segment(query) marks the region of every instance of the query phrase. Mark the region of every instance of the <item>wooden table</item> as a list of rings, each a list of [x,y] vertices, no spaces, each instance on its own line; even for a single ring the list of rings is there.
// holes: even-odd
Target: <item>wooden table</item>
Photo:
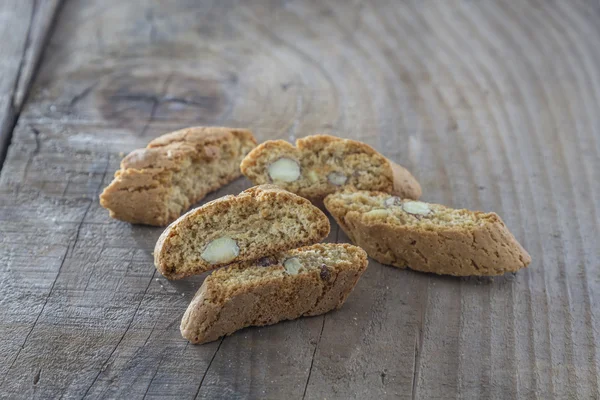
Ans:
[[[218,398],[293,399],[600,398],[600,327],[600,3],[592,0],[520,0],[308,1],[72,0],[5,0],[0,3],[0,142],[9,145],[0,176],[0,398]],[[259,140],[296,138],[322,132],[362,140],[412,170],[423,186],[425,201],[498,212],[534,259],[529,269],[492,279],[454,279],[400,270],[373,262],[342,310],[262,328],[250,328],[207,345],[189,345],[179,334],[180,317],[204,277],[170,283],[154,270],[151,252],[161,229],[126,224],[109,218],[97,196],[110,181],[123,155],[163,133],[192,125],[220,125],[251,128]],[[250,187],[248,181],[241,179],[209,196],[206,201]],[[333,224],[329,241],[349,240]]]

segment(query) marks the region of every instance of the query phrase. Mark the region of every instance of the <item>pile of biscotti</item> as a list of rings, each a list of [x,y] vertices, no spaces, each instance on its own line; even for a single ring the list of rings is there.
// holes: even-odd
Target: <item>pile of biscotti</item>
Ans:
[[[177,279],[214,270],[204,281],[185,313],[181,325],[182,335],[193,343],[209,342],[248,326],[260,326],[305,316],[317,315],[341,307],[367,266],[367,255],[384,264],[426,272],[459,276],[499,275],[526,267],[532,260],[496,214],[452,208],[420,201],[421,187],[409,171],[387,159],[368,145],[356,141],[324,135],[313,135],[298,140],[295,146],[279,139],[258,145],[250,130],[214,127],[196,127],[169,133],[150,142],[146,148],[133,151],[123,159],[114,179],[100,196],[100,204],[109,210],[111,217],[132,223],[160,226],[169,225],[159,238],[154,251],[155,266],[167,279]],[[243,174],[256,185],[236,196],[228,195],[182,214],[208,194]],[[322,210],[324,206],[355,245],[321,243],[330,231],[329,220]]]

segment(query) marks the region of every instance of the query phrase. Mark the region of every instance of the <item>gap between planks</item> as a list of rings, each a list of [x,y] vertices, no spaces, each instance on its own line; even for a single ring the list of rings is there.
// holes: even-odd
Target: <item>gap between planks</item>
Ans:
[[[5,77],[5,79],[13,80],[13,87],[9,89],[7,93],[0,93],[0,95],[9,99],[5,110],[0,110],[0,171],[2,170],[14,129],[19,119],[22,108],[26,100],[42,59],[45,47],[56,23],[56,18],[63,0],[33,0],[30,20],[25,35],[23,50],[16,70],[13,77]],[[17,41],[22,38],[17,35],[7,40]],[[20,23],[16,17],[14,22]],[[10,4],[3,4],[8,8]],[[7,71],[0,71],[4,75]]]

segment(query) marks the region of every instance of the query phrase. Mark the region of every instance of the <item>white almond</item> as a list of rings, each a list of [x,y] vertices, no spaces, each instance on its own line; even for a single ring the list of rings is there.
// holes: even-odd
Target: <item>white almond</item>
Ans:
[[[273,181],[293,182],[299,179],[300,175],[300,167],[298,162],[294,160],[289,158],[283,157],[270,164],[268,168],[268,173]]]
[[[298,258],[294,257],[286,260],[285,260],[283,264],[288,274],[293,275],[294,275],[298,274],[300,269],[302,265]]]
[[[369,211],[363,215],[369,216],[376,217],[386,217],[389,215],[389,211],[385,209],[376,209]]]
[[[344,185],[346,183],[347,179],[346,175],[342,173],[338,172],[330,172],[332,173],[328,174],[328,178],[329,182],[335,185],[340,186]]]
[[[390,213],[388,210],[384,210],[383,208],[377,208],[379,209],[372,210],[365,213],[365,215],[367,215],[371,217],[386,217],[391,214]]]
[[[402,202],[400,198],[395,196],[393,196],[385,200],[384,204],[386,207],[399,206],[403,203]]]
[[[402,205],[403,210],[407,213],[415,215],[428,215],[432,211],[427,203],[422,202],[418,201],[405,201]]]
[[[202,259],[211,264],[215,264],[228,263],[234,260],[239,254],[239,247],[236,242],[236,241],[228,237],[221,237],[210,242],[205,248],[201,255]]]

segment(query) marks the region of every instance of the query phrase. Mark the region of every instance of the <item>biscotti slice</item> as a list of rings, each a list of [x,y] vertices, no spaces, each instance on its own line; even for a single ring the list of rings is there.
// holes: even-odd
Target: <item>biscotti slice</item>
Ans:
[[[251,132],[244,129],[213,127],[195,127],[181,130],[164,135],[150,142],[146,148],[134,150],[122,160],[120,169],[115,174],[114,179],[100,196],[100,204],[109,210],[111,217],[131,223],[164,226],[176,219],[193,204],[199,201],[209,193],[230,182],[241,175],[239,164],[246,154],[256,146],[256,141]]]
[[[306,199],[272,185],[264,185],[251,188],[236,196],[229,195],[208,203],[187,213],[169,226],[160,237],[155,247],[154,255],[156,268],[167,278],[176,279],[210,270],[229,263],[256,259],[301,246],[313,244],[326,237],[330,229],[329,221],[325,214]]]
[[[459,276],[488,276],[514,272],[527,266],[532,259],[509,231],[499,216],[494,213],[486,213],[461,209],[452,209],[441,205],[409,200],[405,200],[379,192],[358,191],[336,193],[328,196],[325,200],[325,205],[344,231],[355,244],[365,249],[370,256],[381,263],[403,268],[407,267],[418,271]]]
[[[281,321],[322,314],[341,307],[367,266],[367,255],[361,248],[347,244],[319,244],[292,250],[252,262],[238,263],[216,271],[207,277],[186,311],[181,323],[182,336],[193,343],[203,343],[212,341],[248,326],[260,326],[273,324]]]
[[[339,138],[327,135],[315,135],[296,140],[296,147],[283,140],[276,140],[264,142],[249,153],[241,163],[241,172],[255,184],[273,183],[287,190],[309,199],[317,204],[321,204],[324,197],[329,194],[345,188],[350,188],[381,191],[394,194],[403,198],[418,199],[421,194],[421,186],[408,170],[390,161],[366,144],[352,140]]]

